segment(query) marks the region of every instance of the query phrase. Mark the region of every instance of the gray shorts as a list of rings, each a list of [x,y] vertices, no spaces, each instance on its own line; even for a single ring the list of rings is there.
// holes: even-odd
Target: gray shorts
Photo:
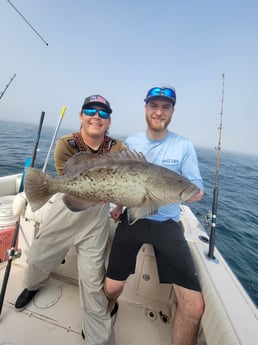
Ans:
[[[136,259],[138,252],[143,244],[147,243],[153,246],[156,258],[160,283],[173,283],[186,288],[197,291],[201,291],[200,285],[198,279],[193,263],[190,251],[187,242],[184,237],[182,230],[177,222],[170,220],[162,222],[145,219],[141,219],[132,225],[129,225],[127,219],[127,212],[125,211],[121,218],[121,222],[118,224],[112,245],[107,272],[107,277],[116,280],[122,281],[126,280],[129,275],[135,273]]]

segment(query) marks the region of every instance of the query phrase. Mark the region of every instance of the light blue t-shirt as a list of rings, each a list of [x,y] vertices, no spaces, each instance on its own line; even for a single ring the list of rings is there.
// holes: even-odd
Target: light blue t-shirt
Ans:
[[[151,140],[145,132],[140,133],[129,137],[126,140],[126,144],[130,150],[134,150],[143,153],[145,157],[148,161],[157,165],[163,166],[180,174],[187,178],[202,190],[203,190],[203,182],[200,173],[196,153],[190,140],[182,136],[180,136],[168,130],[166,137],[161,140]],[[148,219],[152,219],[158,221],[164,221],[170,219],[178,222],[180,215],[180,204],[171,204],[160,207],[157,214],[147,217]]]

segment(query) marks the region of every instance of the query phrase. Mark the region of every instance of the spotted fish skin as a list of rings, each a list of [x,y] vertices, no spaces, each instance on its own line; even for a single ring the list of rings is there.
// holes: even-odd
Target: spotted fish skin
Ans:
[[[91,206],[98,204],[101,201],[111,202],[118,205],[122,205],[127,207],[130,215],[130,223],[134,223],[137,219],[145,217],[156,213],[159,207],[171,203],[180,203],[186,201],[201,191],[199,188],[184,177],[166,168],[148,162],[142,154],[130,151],[120,151],[122,152],[110,153],[96,156],[96,155],[83,152],[73,155],[65,164],[63,176],[53,177],[33,168],[28,168],[25,180],[25,192],[33,212],[44,205],[49,199],[53,195],[59,192],[65,194],[63,198],[64,202],[69,209],[75,212],[84,210]]]

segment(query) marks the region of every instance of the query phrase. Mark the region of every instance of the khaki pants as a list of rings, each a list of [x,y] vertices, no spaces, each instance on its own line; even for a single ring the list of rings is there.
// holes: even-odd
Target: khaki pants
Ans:
[[[44,218],[39,233],[32,244],[28,260],[28,267],[24,279],[24,285],[29,289],[34,290],[43,286],[46,282],[51,272],[58,267],[66,255],[71,246],[75,246],[78,254],[77,258],[78,262],[79,280],[81,303],[83,319],[83,328],[87,345],[113,345],[113,335],[112,324],[109,312],[107,310],[107,300],[103,291],[103,281],[105,273],[105,265],[106,248],[109,230],[109,204],[97,205],[81,212],[71,212],[64,204],[62,198],[63,194],[57,194],[56,198],[53,203],[49,211]]]

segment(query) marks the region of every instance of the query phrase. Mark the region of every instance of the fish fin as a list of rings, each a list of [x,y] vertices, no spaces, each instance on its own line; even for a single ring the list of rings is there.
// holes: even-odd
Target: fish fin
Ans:
[[[148,196],[148,200],[149,199],[156,203],[162,201],[163,196],[165,195],[166,189],[166,182],[164,181],[165,179],[160,182],[154,181],[155,182],[151,184],[151,188],[146,187],[146,192]]]
[[[129,208],[127,210],[127,214],[129,226],[135,223],[138,219],[141,219],[157,213],[158,212],[158,208],[155,206],[151,206],[149,207],[143,207],[139,208],[135,207]]]
[[[96,201],[91,201],[81,198],[66,194],[63,197],[64,204],[72,211],[74,212],[78,212],[86,210],[88,208],[97,204]]]
[[[31,168],[27,168],[25,178],[25,193],[28,200],[29,201],[32,212],[36,211],[44,205],[51,197],[51,196],[55,194],[55,192],[50,192],[49,189],[49,182],[51,178],[50,176],[49,176],[45,173],[37,169],[33,168],[29,167]]]
[[[70,157],[64,166],[64,174],[69,177],[82,172],[89,171],[93,169],[101,168],[109,166],[115,166],[119,162],[123,162],[126,164],[127,161],[136,161],[147,162],[147,161],[143,154],[135,151],[123,150],[124,151],[112,152],[98,155],[86,152],[79,152]]]

